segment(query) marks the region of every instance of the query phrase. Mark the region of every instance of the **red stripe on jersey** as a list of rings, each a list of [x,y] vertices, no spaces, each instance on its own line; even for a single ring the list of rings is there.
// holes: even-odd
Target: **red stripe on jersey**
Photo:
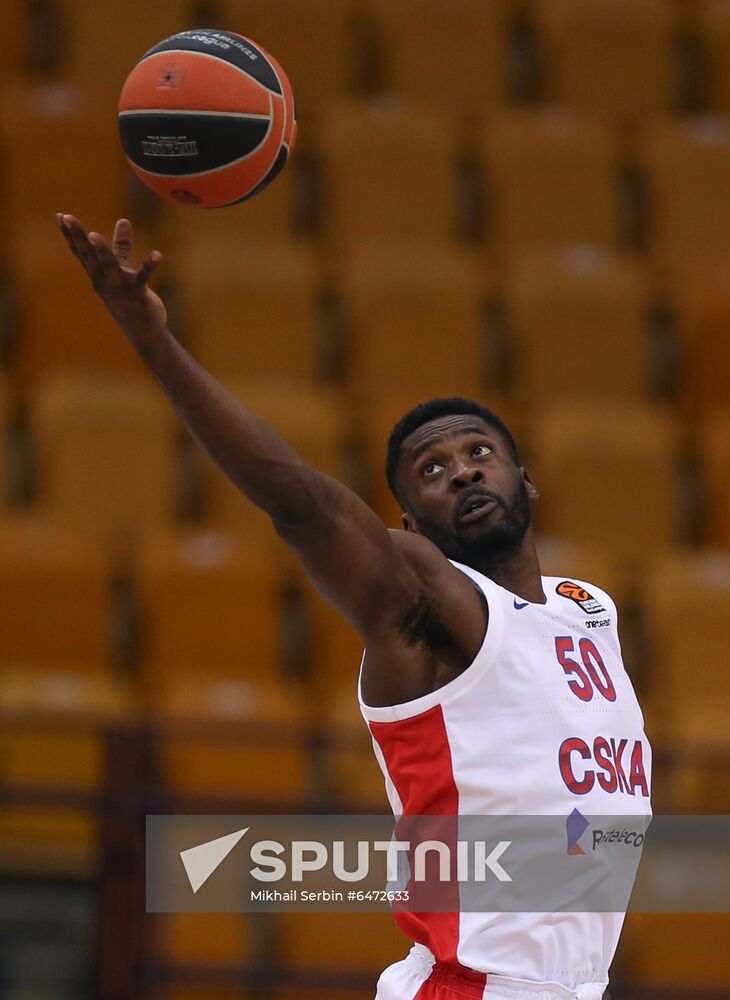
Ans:
[[[390,722],[369,721],[369,727],[383,754],[388,772],[400,797],[404,816],[458,816],[459,799],[442,709],[438,705],[414,717]],[[417,913],[405,912],[394,907],[394,919],[401,929],[411,940],[424,945],[442,962],[455,963],[459,936],[459,888],[453,871],[451,881],[438,885],[439,898],[453,904],[454,912]],[[457,819],[449,825],[448,838],[456,841]],[[441,840],[445,839],[442,822],[436,835]],[[452,853],[452,866],[455,870],[455,849]]]

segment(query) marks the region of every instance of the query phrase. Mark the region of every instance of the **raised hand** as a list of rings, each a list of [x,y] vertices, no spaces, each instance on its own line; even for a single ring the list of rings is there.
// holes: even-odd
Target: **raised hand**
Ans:
[[[94,232],[87,233],[77,218],[70,215],[57,213],[57,222],[71,250],[78,259],[91,280],[95,290],[105,303],[120,327],[134,345],[140,348],[151,345],[154,340],[165,333],[167,321],[166,309],[160,297],[149,288],[148,282],[156,270],[162,258],[158,250],[149,253],[140,267],[135,269],[131,262],[133,242],[132,226],[129,220],[121,219],[116,222],[111,247],[101,234]]]

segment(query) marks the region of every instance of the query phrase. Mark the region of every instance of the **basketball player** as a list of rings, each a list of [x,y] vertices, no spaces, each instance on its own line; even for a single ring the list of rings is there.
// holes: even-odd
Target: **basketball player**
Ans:
[[[520,461],[511,433],[492,412],[466,399],[436,400],[418,407],[402,419],[391,434],[387,464],[388,482],[403,508],[403,530],[388,531],[367,505],[344,485],[306,464],[276,433],[200,367],[167,330],[165,305],[147,285],[161,258],[153,251],[137,270],[132,265],[132,229],[127,220],[117,222],[111,247],[99,233],[87,234],[77,219],[63,214],[58,224],[112,315],[201,445],[248,498],[270,515],[276,532],[297,554],[319,591],[358,631],[366,644],[359,693],[394,813],[406,815],[569,815],[577,805],[585,815],[649,814],[650,751],[637,701],[622,663],[614,601],[594,584],[541,576],[530,520],[536,487]],[[379,980],[376,1000],[452,1000],[493,996],[522,1000],[600,1000],[624,917],[614,913],[401,913],[397,922],[415,943],[408,957],[385,970]]]

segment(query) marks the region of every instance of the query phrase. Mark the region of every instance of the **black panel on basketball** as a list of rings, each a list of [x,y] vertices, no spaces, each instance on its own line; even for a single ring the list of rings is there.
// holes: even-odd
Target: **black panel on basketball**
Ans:
[[[141,112],[127,112],[120,115],[119,124],[121,141],[125,153],[134,164],[153,173],[166,176],[183,176],[222,167],[254,151],[264,139],[270,126],[268,119],[225,114],[214,114]]]
[[[262,180],[250,193],[239,199],[235,203],[247,200],[258,193],[274,180],[281,171],[288,159],[289,151],[286,146],[282,146],[279,151],[276,160],[267,174]]]
[[[192,31],[181,32],[166,39],[146,52],[141,61],[154,54],[160,52],[179,50],[197,52],[207,52],[243,70],[272,92],[281,94],[282,90],[279,80],[265,55],[249,40],[228,32],[209,29],[197,29]]]

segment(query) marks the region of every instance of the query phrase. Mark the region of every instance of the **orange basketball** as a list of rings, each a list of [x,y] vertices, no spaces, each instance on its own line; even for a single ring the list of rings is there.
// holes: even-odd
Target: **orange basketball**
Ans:
[[[295,106],[291,85],[280,65],[259,46],[243,36],[227,31],[196,29],[175,34],[150,49],[135,66],[124,85],[119,100],[119,129],[122,146],[130,166],[144,183],[163,198],[181,204],[205,208],[223,207],[250,198],[269,184],[283,168],[294,145],[296,134]]]

